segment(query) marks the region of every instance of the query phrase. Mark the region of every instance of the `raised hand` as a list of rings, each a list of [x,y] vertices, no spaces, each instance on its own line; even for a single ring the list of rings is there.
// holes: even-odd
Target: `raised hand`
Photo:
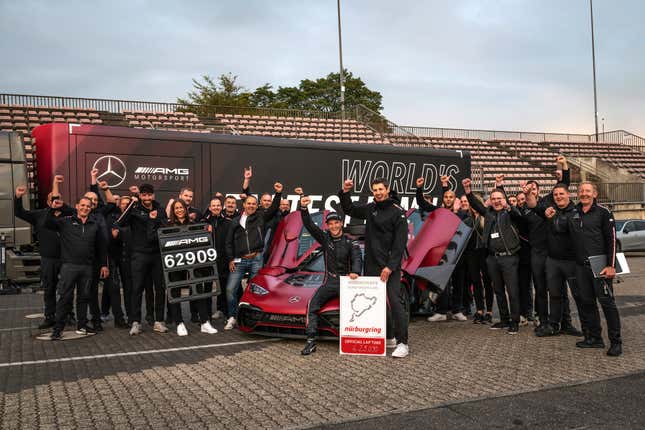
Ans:
[[[303,189],[300,187],[296,187],[294,190],[294,192],[298,195],[303,195],[304,193]]]
[[[462,180],[462,185],[466,194],[469,194],[471,191],[471,187],[472,181],[470,178],[466,178]]]
[[[149,213],[149,217],[152,219],[156,219],[158,215],[158,214],[157,210],[154,210]]]
[[[108,185],[107,181],[101,181],[97,184],[99,184],[99,188],[105,191],[105,190],[109,189],[109,185]]]
[[[244,179],[251,179],[252,177],[252,166],[247,167],[249,168],[245,167],[244,170]]]
[[[51,206],[49,206],[53,209],[59,209],[63,207],[63,201],[61,200],[56,199],[51,202]]]
[[[276,182],[274,185],[274,189],[276,193],[281,193],[283,189],[283,185],[279,182]]]
[[[20,198],[24,195],[26,194],[27,190],[26,186],[18,186],[15,191],[15,196],[16,198]]]
[[[497,174],[495,178],[495,186],[497,187],[502,186],[504,179],[504,174]]]
[[[553,207],[549,207],[545,210],[545,214],[546,218],[550,219],[554,217],[556,213],[556,211]]]
[[[139,194],[139,190],[138,186],[134,185],[133,185],[129,187],[129,192],[134,195],[137,194],[137,195]]]
[[[100,171],[96,168],[93,168],[90,173],[90,174],[92,178],[96,178],[99,172]]]
[[[450,177],[451,176],[446,175],[442,175],[440,179],[442,184],[442,186],[448,186],[449,181]]]
[[[354,186],[353,180],[347,179],[346,179],[343,184],[343,192],[346,193],[350,191]]]
[[[308,207],[308,206],[311,202],[311,201],[310,197],[306,196],[301,196],[300,201],[300,206],[303,208]]]
[[[64,182],[64,176],[62,175],[55,175],[54,178],[54,183],[60,184]]]
[[[420,177],[416,179],[416,186],[417,188],[421,188],[424,185],[425,181],[423,177]]]

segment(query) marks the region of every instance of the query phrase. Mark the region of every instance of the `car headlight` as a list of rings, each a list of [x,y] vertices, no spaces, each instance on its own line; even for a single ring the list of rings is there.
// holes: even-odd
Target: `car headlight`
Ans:
[[[261,286],[255,283],[251,283],[250,286],[250,291],[254,294],[262,296],[268,294],[269,292],[268,290]]]

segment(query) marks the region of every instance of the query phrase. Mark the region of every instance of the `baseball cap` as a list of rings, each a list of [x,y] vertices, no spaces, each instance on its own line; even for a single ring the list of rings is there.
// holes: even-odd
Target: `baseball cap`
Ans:
[[[325,222],[327,223],[332,220],[342,221],[342,217],[336,212],[329,212],[326,217]]]

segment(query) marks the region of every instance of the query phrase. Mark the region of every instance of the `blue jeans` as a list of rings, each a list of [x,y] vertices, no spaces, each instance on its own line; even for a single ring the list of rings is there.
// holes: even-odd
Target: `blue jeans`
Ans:
[[[252,279],[263,266],[263,253],[260,253],[252,259],[241,259],[241,261],[235,264],[235,270],[229,274],[226,286],[226,296],[228,300],[228,316],[236,318],[237,316],[237,308],[242,294],[241,281],[245,273],[249,272],[249,280]]]

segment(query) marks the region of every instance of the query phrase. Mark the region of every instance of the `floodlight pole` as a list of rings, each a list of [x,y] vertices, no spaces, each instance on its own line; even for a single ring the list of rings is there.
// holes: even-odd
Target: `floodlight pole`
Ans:
[[[340,91],[341,113],[341,117],[344,121],[345,117],[345,85],[343,63],[342,46],[341,25],[340,4],[340,0],[337,0],[338,29],[339,50],[340,70]]]
[[[594,101],[594,110],[595,132],[595,141],[598,142],[598,115],[597,100],[596,77],[595,50],[594,30],[593,7],[593,0],[589,0],[590,7],[591,27],[592,56],[593,81]]]

